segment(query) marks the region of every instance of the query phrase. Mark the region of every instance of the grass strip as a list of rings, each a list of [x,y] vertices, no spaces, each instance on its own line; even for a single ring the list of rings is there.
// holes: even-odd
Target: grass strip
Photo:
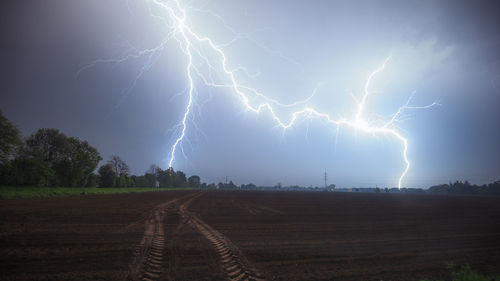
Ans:
[[[0,199],[25,198],[39,198],[63,196],[88,195],[117,194],[143,192],[170,191],[168,190],[188,190],[192,188],[153,188],[149,187],[145,188],[140,188],[136,187],[130,188],[108,188],[86,187],[0,187]]]

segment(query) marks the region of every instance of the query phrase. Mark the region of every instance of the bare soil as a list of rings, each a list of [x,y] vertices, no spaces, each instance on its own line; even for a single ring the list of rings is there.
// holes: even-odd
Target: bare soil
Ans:
[[[469,264],[473,269],[486,273],[500,273],[500,198],[496,197],[306,192],[212,191],[168,191],[164,192],[37,199],[13,199],[0,201],[0,280],[259,280],[411,280],[449,278],[448,264]]]

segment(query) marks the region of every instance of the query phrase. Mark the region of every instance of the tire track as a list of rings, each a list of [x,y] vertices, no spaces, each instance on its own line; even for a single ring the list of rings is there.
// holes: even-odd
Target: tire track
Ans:
[[[218,231],[214,229],[192,213],[190,213],[187,209],[191,202],[196,198],[202,195],[204,193],[200,193],[186,200],[179,208],[179,211],[182,217],[184,217],[189,225],[200,232],[210,243],[215,250],[220,260],[222,268],[226,275],[228,280],[233,281],[264,281],[265,279],[251,263],[247,260],[243,254],[228,238]]]
[[[159,280],[163,270],[164,257],[165,251],[165,238],[164,221],[166,216],[167,210],[174,208],[174,207],[178,201],[189,197],[193,198],[199,196],[199,192],[194,194],[190,194],[168,201],[157,206],[153,209],[145,223],[145,231],[141,240],[135,249],[133,262],[130,267],[130,272],[127,280],[140,281],[154,281]]]

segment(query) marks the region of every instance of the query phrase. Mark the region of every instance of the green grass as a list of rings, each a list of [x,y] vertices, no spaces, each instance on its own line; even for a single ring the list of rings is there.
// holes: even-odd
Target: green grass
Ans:
[[[484,275],[473,271],[469,265],[466,265],[461,267],[457,270],[452,272],[451,275],[451,280],[456,281],[500,281],[500,275]],[[423,280],[420,281],[441,281],[443,280],[425,279]]]
[[[85,195],[114,194],[141,192],[168,191],[166,190],[186,190],[191,188],[102,188],[90,187],[86,188],[80,187],[0,187],[0,199],[23,198],[38,198],[62,196]]]

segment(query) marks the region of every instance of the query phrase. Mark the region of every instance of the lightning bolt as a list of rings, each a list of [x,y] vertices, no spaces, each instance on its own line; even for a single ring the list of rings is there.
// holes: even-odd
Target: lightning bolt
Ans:
[[[228,66],[227,58],[222,48],[234,42],[237,38],[228,43],[217,45],[212,39],[203,36],[194,31],[190,25],[186,9],[179,0],[162,1],[158,0],[145,0],[150,4],[149,9],[150,15],[164,24],[168,32],[165,40],[160,43],[157,47],[143,50],[116,60],[99,60],[85,66],[84,69],[99,63],[119,63],[131,58],[146,56],[151,61],[156,53],[164,50],[167,43],[171,40],[175,40],[187,59],[185,70],[188,83],[186,92],[188,97],[187,103],[179,126],[181,130],[170,149],[168,165],[173,168],[177,151],[185,139],[188,128],[188,119],[192,113],[195,96],[195,80],[199,79],[205,85],[212,88],[229,89],[241,102],[246,110],[259,114],[266,109],[278,126],[285,130],[295,125],[300,118],[317,118],[323,120],[336,127],[338,136],[339,127],[345,126],[368,134],[389,136],[399,141],[402,147],[402,157],[405,165],[399,177],[397,185],[401,188],[403,180],[409,170],[411,164],[408,157],[408,139],[403,136],[394,125],[405,110],[412,109],[426,109],[440,104],[436,102],[423,106],[409,106],[414,94],[413,92],[407,102],[396,111],[388,121],[367,119],[365,109],[372,93],[370,89],[372,79],[386,68],[391,56],[387,57],[380,66],[369,75],[365,83],[362,98],[356,102],[357,109],[353,118],[334,118],[305,104],[314,97],[318,87],[304,100],[288,104],[282,103],[262,93],[254,88],[239,82],[236,76],[238,71],[247,71],[241,66],[232,69]],[[292,112],[290,120],[284,120],[277,115],[276,108],[295,107],[305,105],[302,109]],[[245,34],[240,36],[224,22],[220,16],[209,12],[223,22],[226,27],[238,37],[249,37]],[[138,79],[151,64],[149,61],[140,71],[132,86],[136,83]],[[223,77],[224,82],[215,82],[213,71]],[[156,14],[151,5],[166,13],[161,15]],[[256,106],[251,104],[254,100],[259,100]],[[209,74],[203,74],[202,65]]]

